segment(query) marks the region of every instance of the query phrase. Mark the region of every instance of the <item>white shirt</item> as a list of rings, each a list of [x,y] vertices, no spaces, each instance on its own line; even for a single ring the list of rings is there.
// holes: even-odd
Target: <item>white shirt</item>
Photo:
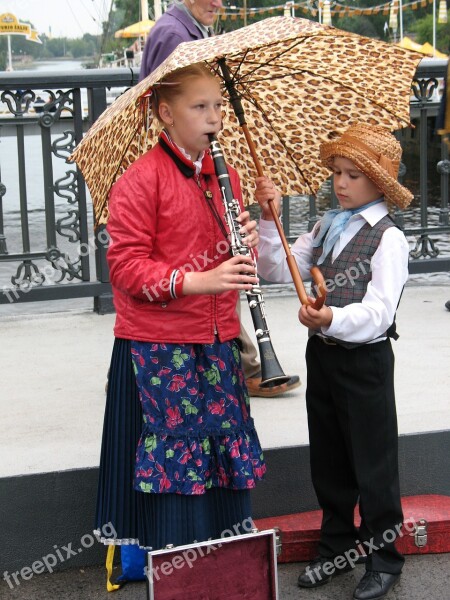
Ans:
[[[193,161],[191,155],[186,152],[185,149],[180,146],[174,142],[173,142],[175,145],[180,151],[188,160],[192,162],[195,168],[195,172],[197,176],[200,174],[202,166],[202,162],[205,155],[205,150],[201,153],[196,161]]]
[[[354,269],[372,269],[372,278],[368,285],[366,293],[361,302],[349,304],[345,307],[331,307],[333,318],[329,327],[324,327],[320,330],[324,335],[355,343],[366,343],[382,336],[393,321],[402,290],[408,276],[408,267],[409,247],[403,233],[394,226],[384,232],[379,245],[372,258],[370,265],[356,264]],[[258,248],[258,273],[268,281],[282,283],[293,282],[287,263],[285,253],[274,222],[261,219],[259,225],[260,242]],[[372,226],[388,214],[387,205],[383,202],[354,215],[349,220],[332,250],[333,262],[348,243],[363,226],[367,222]],[[312,266],[313,237],[319,222],[312,231],[299,237],[293,245],[291,251],[296,260],[302,279],[307,280],[311,279],[309,271]],[[347,270],[341,277],[357,277],[357,272]],[[336,277],[334,282],[326,282],[330,285],[339,285],[339,281]]]

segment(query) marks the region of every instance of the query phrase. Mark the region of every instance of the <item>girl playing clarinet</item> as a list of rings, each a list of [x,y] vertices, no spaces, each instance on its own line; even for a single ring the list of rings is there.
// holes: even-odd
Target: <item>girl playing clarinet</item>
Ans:
[[[252,418],[236,340],[240,327],[236,310],[237,294],[255,283],[255,267],[250,256],[230,257],[220,192],[209,150],[209,135],[218,133],[221,127],[222,98],[218,80],[205,66],[195,64],[168,75],[152,94],[152,111],[163,127],[157,144],[127,169],[113,187],[110,196],[108,230],[111,240],[107,255],[116,311],[115,338],[110,370],[102,448],[96,522],[99,531],[109,522],[115,531],[116,539],[101,538],[107,543],[132,543],[156,549],[220,537],[225,530],[242,534],[252,526],[249,491],[263,475],[266,467]],[[248,247],[257,245],[256,221],[250,221],[248,212],[242,212],[238,219]],[[231,167],[229,171],[236,198],[241,197],[238,175]]]

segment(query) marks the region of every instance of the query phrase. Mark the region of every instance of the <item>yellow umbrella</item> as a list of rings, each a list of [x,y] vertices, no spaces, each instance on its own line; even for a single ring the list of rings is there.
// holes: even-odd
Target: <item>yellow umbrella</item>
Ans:
[[[425,54],[430,54],[434,56],[436,58],[441,58],[445,59],[448,58],[447,55],[433,48],[433,47],[428,41],[421,46],[421,50],[418,50],[421,52]]]
[[[133,24],[126,27],[115,32],[115,38],[136,38],[141,36],[145,36],[149,33],[150,29],[154,26],[155,22],[152,20],[147,19]]]
[[[427,42],[422,45],[419,44],[410,39],[409,37],[405,36],[397,45],[401,47],[419,52],[423,54],[429,55],[433,55],[437,58],[441,58],[445,59],[448,56],[437,50],[437,49],[433,51],[433,46]]]
[[[404,48],[411,50],[417,51],[423,53],[422,50],[422,46],[416,42],[415,42],[410,38],[406,36],[404,36],[400,42],[399,41],[397,45]]]

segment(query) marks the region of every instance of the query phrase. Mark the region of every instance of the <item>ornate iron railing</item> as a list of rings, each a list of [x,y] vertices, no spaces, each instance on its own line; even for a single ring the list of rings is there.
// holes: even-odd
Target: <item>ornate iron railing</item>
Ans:
[[[90,199],[82,177],[74,165],[66,163],[66,159],[89,127],[115,97],[137,82],[138,72],[133,68],[73,71],[69,73],[31,72],[4,73],[0,82],[0,304],[93,296],[95,309],[102,313],[112,309],[110,283],[105,257],[107,237],[103,228],[93,229]],[[416,219],[406,223],[400,211],[394,215],[406,235],[415,240],[411,254],[410,269],[411,273],[445,271],[450,270],[450,248],[442,250],[435,236],[450,240],[448,184],[450,165],[447,148],[432,132],[438,105],[435,91],[444,75],[447,61],[428,59],[420,64],[412,87],[411,118],[417,126],[412,135],[418,134],[417,152],[409,154],[408,130],[403,131],[400,138],[405,149],[400,177],[406,178],[410,169],[419,173],[418,203],[420,207]],[[326,185],[318,196],[307,199],[307,209],[301,227],[312,228],[322,208],[337,204]],[[440,156],[435,166],[441,180],[437,187],[440,197],[439,209],[429,201],[429,148],[440,146]],[[283,207],[283,224],[289,238],[294,239],[300,231],[294,227],[297,201],[287,198]]]
[[[96,311],[106,312],[112,309],[109,277],[105,257],[107,237],[101,227],[94,232],[92,221],[92,208],[82,176],[74,165],[66,163],[67,158],[88,128],[107,107],[109,95],[111,100],[138,81],[138,73],[134,69],[115,69],[78,70],[70,73],[30,72],[6,73],[0,82],[0,223],[0,303],[22,302],[83,297],[94,297]],[[36,172],[36,162],[41,166],[42,174],[33,173],[30,188],[28,175],[33,168]],[[17,167],[8,184],[8,171],[15,168],[13,154],[16,158]]]

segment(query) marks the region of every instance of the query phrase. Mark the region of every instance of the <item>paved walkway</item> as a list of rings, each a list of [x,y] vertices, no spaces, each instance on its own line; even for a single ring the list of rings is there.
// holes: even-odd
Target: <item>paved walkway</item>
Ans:
[[[104,389],[113,340],[114,315],[101,316],[86,311],[25,316],[0,317],[1,345],[0,379],[1,383],[0,410],[3,426],[0,441],[0,477],[98,466],[105,397]],[[394,345],[396,357],[396,384],[400,434],[423,432],[448,429],[450,421],[450,312],[443,306],[450,297],[450,285],[408,285],[405,289],[398,313],[398,330],[401,337]],[[308,444],[305,402],[305,384],[291,393],[274,399],[253,398],[252,410],[263,449]],[[305,381],[304,351],[308,334],[297,318],[299,304],[297,296],[273,289],[266,296],[266,308],[275,351],[285,372],[299,375]],[[253,331],[249,310],[244,306],[243,319],[249,331]]]
[[[0,597],[5,600],[146,600],[146,592],[145,583],[132,583],[113,593],[107,593],[105,586],[105,568],[97,567],[36,576],[11,590],[1,580],[0,585]],[[407,557],[400,582],[389,595],[388,600],[450,600],[450,587],[449,554],[436,554],[434,555],[412,556]],[[299,563],[278,565],[279,600],[351,600],[353,591],[364,572],[363,566],[356,567],[354,571],[342,575],[328,584],[313,590],[305,590],[297,587],[296,582],[299,573],[304,565]],[[228,595],[225,590],[222,595],[213,600],[227,600]]]
[[[1,346],[1,385],[0,408],[3,428],[0,443],[0,477],[95,466],[98,462],[105,396],[104,388],[112,344],[114,315],[99,316],[87,311],[34,315],[0,316]],[[398,327],[401,337],[394,345],[396,356],[396,384],[400,434],[448,429],[450,420],[450,312],[443,306],[450,297],[450,285],[409,285],[405,290],[398,313]],[[0,581],[0,598],[7,600],[67,600],[145,598],[145,585],[131,584],[112,594],[106,593],[103,567],[70,570],[34,577],[11,590],[4,581]],[[305,390],[303,385],[288,395],[273,399],[252,398],[252,409],[263,447],[268,448],[306,444],[308,440],[304,396]],[[298,304],[297,297],[273,288],[266,295],[267,314],[276,353],[286,373],[297,373],[305,380],[304,351],[307,333],[297,320]],[[398,600],[450,599],[449,554],[408,557],[401,582],[389,598]],[[341,600],[352,597],[352,592],[362,574],[362,566],[317,590],[299,590],[296,581],[301,564],[279,565],[279,599]],[[244,309],[244,321],[251,332],[250,315]]]

